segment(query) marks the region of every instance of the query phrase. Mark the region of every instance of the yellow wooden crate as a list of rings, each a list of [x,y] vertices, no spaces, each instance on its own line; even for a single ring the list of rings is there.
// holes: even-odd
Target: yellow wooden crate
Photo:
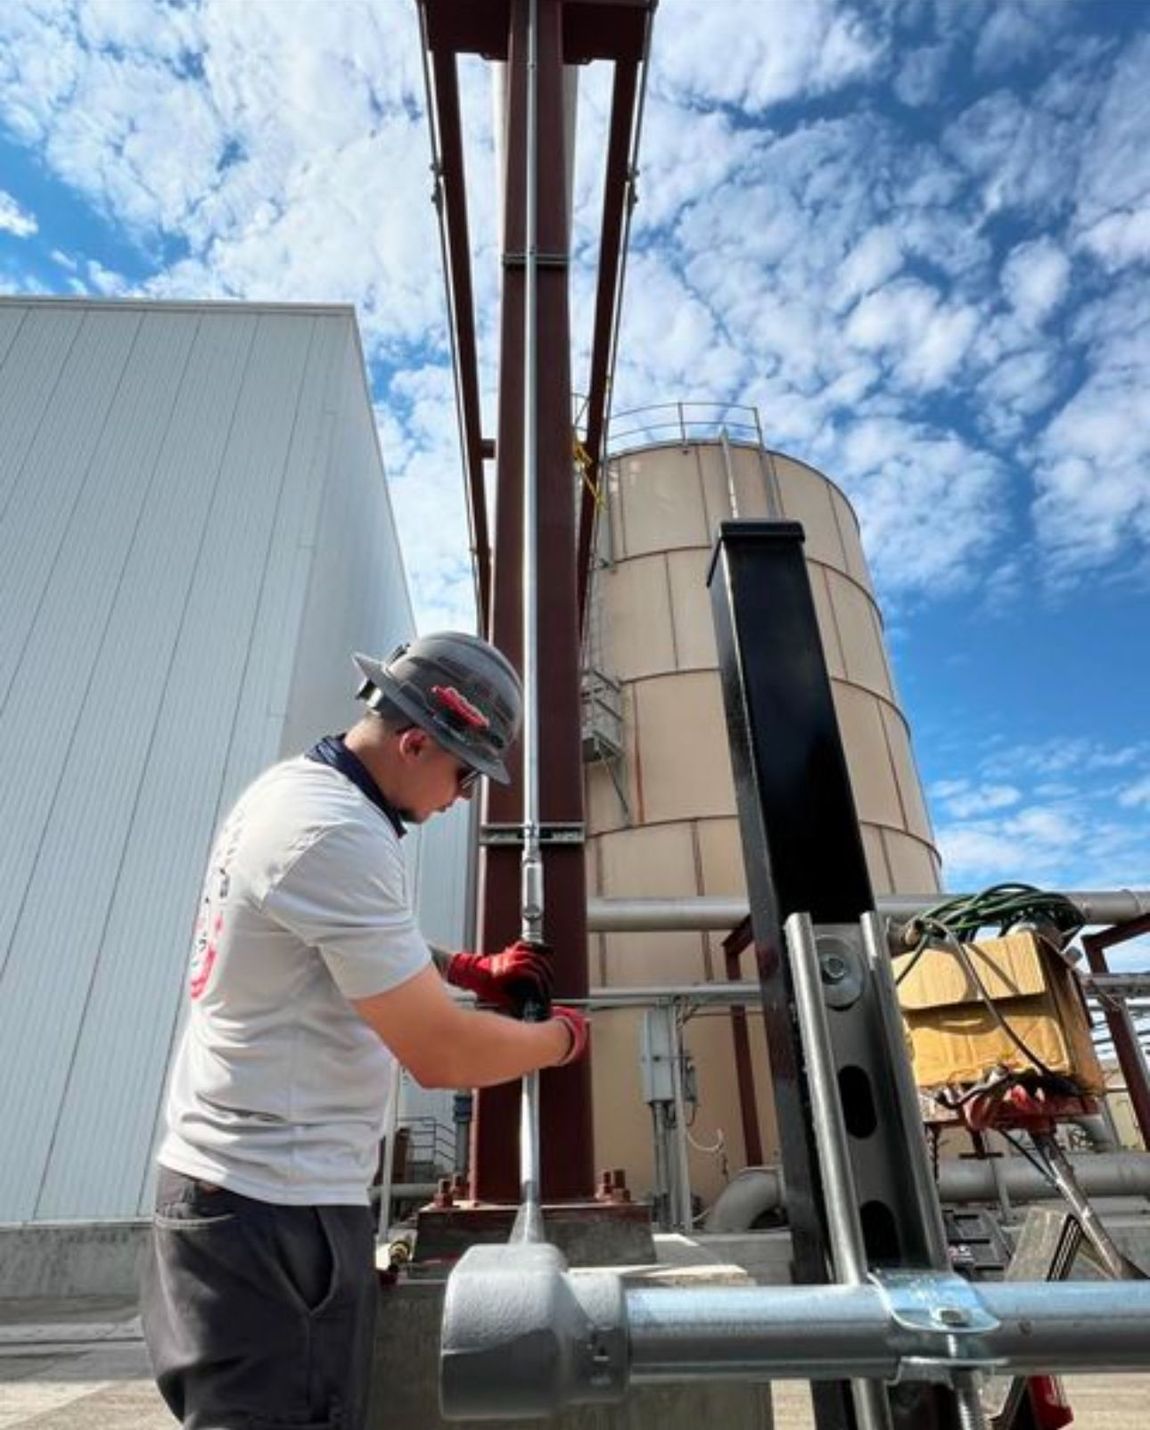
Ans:
[[[917,1085],[924,1088],[977,1082],[995,1067],[1003,1065],[1016,1071],[1037,1067],[1007,1034],[981,998],[974,979],[953,951],[930,947],[919,956],[904,954],[892,960],[909,1040]],[[1103,1076],[1091,1039],[1089,1017],[1077,976],[1063,958],[1032,933],[1018,933],[966,945],[970,961],[986,994],[1017,1036],[1050,1070],[1072,1077],[1083,1091],[1101,1091]]]

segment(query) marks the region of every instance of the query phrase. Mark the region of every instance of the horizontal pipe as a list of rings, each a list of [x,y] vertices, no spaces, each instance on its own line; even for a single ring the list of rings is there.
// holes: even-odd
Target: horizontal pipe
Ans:
[[[662,1003],[685,1001],[693,1004],[724,1007],[761,1004],[762,996],[761,987],[758,982],[741,981],[728,983],[702,984],[668,984],[612,987],[608,986],[591,987],[587,1000],[567,999],[569,1003],[585,1003],[595,1010],[624,1007],[646,1007]]]
[[[746,899],[714,896],[696,896],[676,898],[589,899],[588,904],[588,930],[602,932],[628,932],[732,930],[749,914]],[[1067,892],[1066,896],[1080,908],[1088,926],[1118,924],[1150,913],[1150,890],[1124,890]],[[876,903],[878,913],[897,920],[905,920],[938,902],[965,895],[936,893],[879,896]]]
[[[995,1167],[1009,1197],[1018,1202],[1060,1198],[1059,1190],[1034,1167],[1021,1158],[1010,1158],[996,1160],[942,1159],[938,1171],[939,1198],[944,1204],[994,1200],[999,1195],[995,1177]],[[717,1233],[738,1233],[750,1230],[760,1216],[783,1209],[786,1201],[781,1167],[748,1167],[739,1172],[724,1188],[707,1214],[705,1230]],[[1087,1196],[1150,1196],[1150,1155],[1139,1150],[1071,1156],[1070,1160],[1076,1179]]]
[[[763,997],[759,982],[743,981],[706,984],[665,984],[626,986],[596,986],[591,988],[586,1000],[570,999],[566,1001],[587,1005],[597,1009],[628,1006],[648,1006],[662,1002],[685,1001],[700,1005],[729,1006],[758,1005]],[[1128,997],[1127,989],[1145,983],[1150,987],[1150,974],[1135,974],[1108,976],[1083,974],[1079,980],[1086,995],[1117,997]]]
[[[934,1354],[946,1359],[948,1337],[941,1326],[933,1344],[930,1333],[912,1332],[894,1322],[885,1294],[874,1286],[720,1287],[702,1289],[628,1288],[625,1294],[631,1383],[752,1377],[809,1379],[896,1378],[901,1358]],[[1145,1371],[1150,1332],[1150,1282],[979,1283],[977,1293],[982,1306],[999,1323],[968,1338],[956,1333],[952,1344],[968,1359],[1017,1374]]]
[[[874,1287],[792,1287],[626,1288],[625,1300],[631,1383],[744,1377],[812,1379],[894,1378],[898,1356],[885,1342],[890,1320],[885,1306]]]
[[[1077,1156],[1070,1159],[1078,1183],[1087,1196],[1150,1196],[1150,1156],[1144,1152],[1130,1151]],[[962,1160],[944,1159],[939,1166],[940,1197],[944,1201],[994,1200],[997,1194],[993,1166],[989,1160]],[[1007,1158],[995,1161],[1008,1196],[1016,1200],[1058,1199],[1061,1193],[1037,1169],[1021,1159]]]

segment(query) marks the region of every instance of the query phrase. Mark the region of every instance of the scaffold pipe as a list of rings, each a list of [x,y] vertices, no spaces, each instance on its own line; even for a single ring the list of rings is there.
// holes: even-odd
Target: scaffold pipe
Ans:
[[[597,932],[730,931],[749,915],[746,899],[715,896],[696,896],[675,898],[595,898],[588,900],[588,929]],[[1090,927],[1117,924],[1150,914],[1150,890],[1065,891],[1065,896],[1078,906]],[[902,922],[945,898],[961,896],[935,892],[920,894],[880,895],[875,902],[879,914]]]

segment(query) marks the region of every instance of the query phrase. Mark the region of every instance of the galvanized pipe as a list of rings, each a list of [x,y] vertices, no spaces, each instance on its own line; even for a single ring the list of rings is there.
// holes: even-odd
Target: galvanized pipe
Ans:
[[[383,1123],[384,1156],[380,1179],[380,1208],[377,1244],[382,1245],[388,1241],[394,1188],[395,1143],[398,1126],[403,1072],[397,1062],[393,1068],[392,1078],[385,1107]]]
[[[626,986],[596,986],[591,988],[586,999],[569,1001],[601,1008],[651,1005],[656,1003],[681,1000],[696,1005],[718,1006],[759,1005],[762,997],[761,986],[758,982],[742,980],[724,983],[666,984]],[[1112,993],[1104,975],[1083,974],[1081,980],[1084,991],[1099,998],[1127,995]],[[1150,974],[1112,975],[1115,980],[1122,978],[1127,987],[1134,979],[1150,981]]]
[[[1051,1181],[1021,1157],[989,1160],[942,1159],[938,1174],[939,1198],[944,1203],[995,1201],[999,1193],[995,1167],[1010,1201],[1058,1200],[1061,1194]],[[737,1173],[709,1210],[705,1226],[708,1232],[731,1233],[749,1230],[758,1217],[785,1206],[781,1167],[751,1167]],[[1069,1160],[1080,1188],[1090,1197],[1150,1196],[1150,1154],[1137,1151],[1072,1156]]]
[[[868,1286],[828,1286],[820,1287],[699,1287],[690,1289],[628,1287],[625,1293],[631,1383],[752,1377],[805,1379],[894,1378],[898,1356],[884,1338],[890,1319],[876,1289]]]
[[[747,899],[715,896],[696,896],[672,898],[589,899],[588,904],[588,930],[603,932],[632,932],[730,930],[747,917],[749,910]],[[1150,890],[1069,891],[1065,895],[1081,910],[1089,926],[1118,924],[1150,913]],[[937,893],[884,895],[875,899],[878,913],[902,922],[945,898],[961,896]]]
[[[693,1211],[690,1176],[683,1067],[684,1050],[681,1026],[677,1017],[669,1015],[672,1046],[672,1079],[675,1126],[675,1174],[674,1178],[675,1198],[674,1221],[676,1228],[689,1235],[693,1228]]]
[[[874,1285],[809,1287],[628,1288],[625,1293],[631,1383],[740,1378],[838,1380],[842,1377],[893,1380],[904,1355],[921,1353],[906,1331],[893,1324],[884,1295]],[[996,1369],[1020,1374],[1093,1372],[1104,1373],[1144,1372],[1150,1338],[1150,1282],[979,1283],[976,1291],[983,1306],[1000,1324],[972,1339],[965,1354]],[[940,1325],[938,1359],[945,1359],[945,1336]]]
[[[524,722],[523,749],[524,808],[521,871],[521,938],[541,942],[544,910],[543,868],[540,843],[539,758],[538,593],[538,334],[537,330],[538,182],[538,27],[537,0],[526,0],[525,121],[526,137],[524,399],[523,554],[522,575]],[[540,1203],[539,1074],[533,1071],[523,1079],[520,1119],[520,1208],[511,1239],[541,1242],[544,1238]]]
[[[541,937],[543,917],[543,877],[539,830],[538,535],[538,323],[538,29],[537,0],[527,0],[526,59],[526,179],[525,260],[523,557],[522,574],[524,719],[523,740],[524,822],[521,898],[522,938],[535,941]]]

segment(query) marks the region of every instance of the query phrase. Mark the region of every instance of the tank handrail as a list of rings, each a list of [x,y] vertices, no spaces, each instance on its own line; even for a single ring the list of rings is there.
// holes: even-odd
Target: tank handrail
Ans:
[[[609,454],[616,454],[627,439],[643,436],[649,443],[660,432],[673,433],[682,445],[712,436],[717,438],[725,433],[734,436],[735,440],[760,447],[764,445],[762,424],[759,409],[755,405],[727,401],[693,399],[682,401],[650,404],[613,412],[604,446]]]

